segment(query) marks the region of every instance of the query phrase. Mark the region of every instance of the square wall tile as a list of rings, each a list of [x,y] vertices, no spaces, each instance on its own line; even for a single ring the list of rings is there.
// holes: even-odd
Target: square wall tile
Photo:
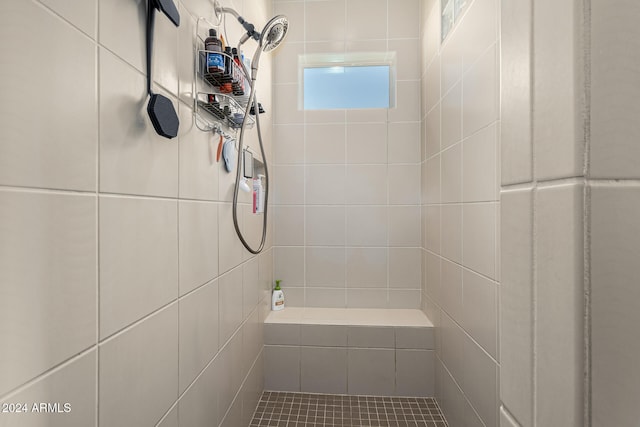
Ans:
[[[276,205],[274,208],[274,244],[280,246],[302,246],[305,242],[305,210],[304,206],[284,206]]]
[[[441,255],[446,258],[454,262],[462,263],[462,255],[463,247],[462,234],[463,230],[462,223],[463,204],[450,204],[441,206]]]
[[[389,287],[412,289],[419,289],[421,282],[421,250],[418,248],[389,248]]]
[[[305,288],[305,301],[304,306],[307,307],[334,308],[344,308],[346,305],[346,291],[342,288]]]
[[[47,10],[32,2],[5,2],[0,20],[3,40],[21,40],[21,48],[6,45],[2,52],[8,63],[3,67],[3,95],[4,113],[0,119],[0,125],[5,129],[0,147],[0,185],[96,191],[96,163],[98,114],[97,103],[96,47],[94,42]],[[95,1],[72,7],[61,1],[50,1],[44,2],[69,19],[84,16],[92,13],[91,18],[95,17]],[[40,51],[38,61],[46,62],[48,72],[56,76],[55,84],[47,85],[45,97],[42,92],[42,86],[38,84],[17,84],[13,82],[35,82],[42,79],[40,67],[34,66],[33,51]],[[34,99],[38,100],[38,108],[48,113],[39,115],[35,126],[32,114],[27,114]],[[46,49],[40,48],[43,39],[56,39],[56,45]],[[95,27],[90,18],[82,24]]]
[[[4,325],[0,337],[3,343],[3,350],[0,354],[0,393],[4,394],[96,343],[97,285],[96,281],[97,271],[96,198],[92,196],[0,190],[0,263],[0,319]],[[42,327],[46,326],[47,333],[43,334]]]
[[[497,204],[493,203],[479,203],[477,204],[465,204],[463,207],[463,264],[467,267],[475,271],[491,278],[496,278],[496,210]]]
[[[218,297],[219,305],[219,348],[221,349],[232,336],[243,321],[242,307],[243,287],[242,268],[236,268],[230,272],[220,276],[218,280],[219,298]]]
[[[305,279],[304,275],[305,249],[301,247],[297,247],[293,248],[289,247],[274,247],[274,275],[275,279],[282,280],[284,285],[303,285]]]
[[[147,96],[144,76],[107,50],[101,48],[99,53],[100,69],[100,154],[100,191],[105,192],[157,196],[176,197],[178,193],[178,141],[163,138],[156,133],[146,111],[146,102]],[[177,101],[172,100],[175,107]],[[123,157],[122,152],[128,153]],[[124,4],[128,2],[117,1]]]
[[[487,50],[482,56],[464,76],[463,85],[464,89],[463,98],[463,138],[469,136],[498,119],[499,81],[499,72],[497,66],[497,47],[495,44],[491,49]]]
[[[386,206],[369,206],[365,207],[355,206],[348,206],[346,211],[347,217],[346,227],[347,233],[347,246],[374,246],[383,247],[387,246],[388,236],[388,210]]]
[[[0,402],[1,406],[19,403],[28,405],[28,412],[3,412],[3,423],[10,425],[38,425],[43,418],[49,418],[48,424],[54,426],[81,427],[95,425],[96,416],[97,382],[97,350],[92,351],[43,376],[23,390]],[[60,410],[64,410],[64,405],[71,405],[71,411],[67,413],[56,413],[48,416],[36,411],[31,412],[36,402],[59,402]],[[51,421],[52,417],[56,421]]]
[[[303,204],[305,200],[305,182],[304,167],[299,165],[279,165],[274,168],[274,203],[279,204],[296,205]]]
[[[441,206],[427,206],[422,209],[425,214],[425,238],[426,248],[436,254],[440,254],[441,250]]]
[[[434,351],[418,350],[396,350],[396,386],[395,395],[400,396],[422,396],[429,397],[434,396],[435,392],[434,360],[435,356]]]
[[[498,0],[482,0],[471,4],[465,16],[465,30],[463,38],[463,60],[465,72],[476,63],[482,55],[492,45],[496,42],[498,34],[498,21],[499,9]]]
[[[421,244],[421,210],[420,206],[391,206],[389,209],[389,246],[404,247],[419,247]]]
[[[346,220],[345,207],[341,206],[311,206],[305,208],[306,215],[305,220],[305,232],[306,244],[310,246],[344,246],[346,235],[345,224]]]
[[[263,285],[261,282],[259,270],[260,266],[260,261],[259,257],[255,257],[242,265],[243,285],[243,319],[247,319],[256,308],[263,295],[264,290]]]
[[[387,185],[391,185],[391,180],[387,175],[387,165],[348,165],[346,169],[346,201],[352,205],[358,205],[362,204],[369,205],[382,205],[387,203]]]
[[[273,52],[274,65],[273,70],[273,83],[277,84],[296,83],[298,82],[298,57],[304,53],[305,44],[302,42],[292,42],[289,38],[289,30],[287,33],[287,43],[283,43],[277,50]],[[294,22],[291,17],[288,16],[290,22]],[[296,21],[300,23],[305,21]],[[289,28],[293,28],[292,24]]]
[[[283,14],[288,17],[291,22],[304,22],[304,12],[305,6],[304,2],[273,2],[274,12],[276,14]],[[293,25],[288,29],[287,36],[287,42],[304,42],[304,26],[300,25]]]
[[[302,124],[305,120],[305,115],[298,105],[298,83],[290,83],[288,84],[281,84],[273,85],[273,121],[274,125],[289,124]]]
[[[384,0],[351,0],[346,3],[346,40],[385,39],[387,36],[387,2]]]
[[[506,185],[531,181],[533,177],[531,133],[532,100],[531,61],[522,61],[522,57],[531,58],[532,9],[531,0],[518,0],[501,4],[500,36],[501,54],[501,103],[500,122],[501,172],[502,184]]]
[[[300,346],[274,346],[268,345],[264,347],[265,360],[264,358],[265,368],[265,390],[272,391],[286,391],[297,392],[301,391],[300,384],[301,350]]]
[[[305,167],[304,196],[306,204],[340,205],[345,203],[345,178],[346,170],[344,165],[314,165]]]
[[[301,346],[322,347],[347,347],[347,326],[341,325],[316,325],[304,324],[300,326]]]
[[[471,136],[463,142],[462,167],[463,182],[462,183],[463,192],[462,199],[465,202],[470,202],[493,201],[497,200],[498,189],[497,166],[497,125],[493,124],[488,127]]]
[[[441,46],[441,85],[443,93],[447,93],[454,85],[460,82],[463,74],[463,51],[467,41],[465,37],[468,27],[467,25],[461,24],[451,30],[446,39]],[[440,36],[438,33],[435,40],[440,41]]]
[[[218,226],[219,254],[219,274],[227,272],[241,263],[243,259],[244,248],[237,235],[234,226],[231,203],[223,203],[218,205]],[[243,219],[242,210],[239,208],[238,216],[238,220],[241,230],[244,230],[243,225]]]
[[[388,308],[395,309],[421,309],[421,301],[422,297],[420,289],[404,290],[406,289],[389,289],[389,301]]]
[[[498,340],[498,309],[497,304],[498,298],[497,293],[498,284],[482,276],[476,274],[468,270],[463,270],[463,313],[462,324],[465,329],[474,340],[492,357],[497,360],[499,359],[497,346]]]
[[[290,324],[264,323],[264,337],[265,345],[289,345],[293,346],[300,345],[300,337],[301,324]]]
[[[312,2],[305,3],[305,41],[315,41],[344,40],[346,20],[344,15],[346,15],[345,0],[328,0],[330,1]]]
[[[337,248],[308,247],[305,250],[305,270],[306,280],[305,282],[307,286],[320,286],[345,287],[345,248]]]
[[[426,124],[425,139],[425,158],[429,158],[440,152],[441,148],[441,108],[439,103],[435,108],[428,112],[425,120]]]
[[[346,132],[344,124],[305,124],[305,164],[345,164],[346,138]]]
[[[637,356],[640,351],[640,343],[636,329],[639,315],[637,308],[638,295],[637,276],[637,263],[640,250],[638,243],[640,236],[637,219],[637,210],[640,205],[640,189],[636,186],[617,186],[595,185],[591,188],[592,211],[591,222],[591,277],[592,373],[593,417],[594,425],[607,425],[611,419],[612,425],[634,424],[637,418],[637,402],[634,398],[638,392],[640,384],[640,374],[637,369]]]
[[[99,219],[100,241],[100,337],[104,338],[132,323],[177,298],[178,294],[178,207],[176,201],[168,200],[101,196],[99,201],[100,209]]]
[[[489,357],[471,340],[465,337],[464,344],[464,375],[462,381],[462,388],[470,402],[473,406],[485,425],[497,425],[498,421],[498,398],[497,394],[498,366],[495,361]]]
[[[418,0],[401,0],[396,7],[389,7],[388,12],[389,38],[419,38],[419,30],[420,26],[419,19],[420,15],[419,11],[420,3]]]
[[[218,289],[218,282],[215,280],[198,289],[179,301],[179,358],[180,362],[179,373],[180,392],[184,391],[214,357],[218,351],[219,304]]]
[[[99,408],[99,425],[148,425],[156,423],[178,398],[178,304],[173,305],[156,313],[139,324],[114,338],[102,344],[99,351]]]
[[[579,184],[538,188],[535,207],[537,226],[536,235],[537,273],[536,288],[536,340],[537,368],[538,420],[546,424],[560,421],[565,425],[583,425],[583,383],[584,363],[583,359],[584,333],[584,290],[583,261],[584,255],[583,232],[583,186]],[[552,393],[559,399],[547,399],[540,397]]]
[[[276,165],[291,164],[304,164],[304,152],[305,148],[304,139],[304,125],[300,124],[293,124],[289,125],[273,125],[273,140],[274,162]]]
[[[348,348],[348,393],[362,395],[375,395],[388,396],[394,394],[395,378],[395,350],[389,349],[360,349]]]
[[[533,2],[533,32],[532,43],[534,47],[533,58],[533,74],[535,78],[533,89],[533,140],[536,179],[541,180],[579,176],[583,175],[584,136],[582,134],[584,108],[581,89],[584,85],[582,50],[576,47],[581,40],[582,13],[574,2],[559,4],[552,2]]]
[[[388,172],[389,198],[389,204],[396,205],[411,205],[420,203],[420,184],[421,172],[419,163],[410,165],[389,165]]]
[[[301,347],[301,392],[347,394],[347,348]]]
[[[416,122],[420,120],[420,110],[421,106],[420,95],[420,80],[408,80],[406,81],[396,81],[396,109],[388,109],[388,115],[391,122],[409,121]]]
[[[388,127],[386,123],[354,123],[348,122],[346,129],[347,140],[346,151],[346,161],[350,164],[387,164],[387,131]]]
[[[388,248],[346,248],[346,273],[347,287],[353,288],[376,287],[386,287],[387,283],[388,257]]]
[[[449,92],[444,95],[440,104],[441,112],[441,140],[442,150],[461,141],[462,137],[462,110],[463,106],[462,91],[462,81],[453,87]]]
[[[631,56],[627,54],[630,41],[634,39],[638,31],[634,18],[638,12],[635,3],[626,1],[613,3],[597,1],[591,5],[592,14],[591,29],[590,120],[591,129],[590,146],[590,176],[601,178],[639,178],[636,160],[640,154],[636,143],[640,130],[637,119],[638,106],[636,102],[639,89],[633,84],[635,65]]]
[[[420,40],[417,38],[407,38],[409,39],[388,40],[388,50],[396,53],[397,63],[403,65],[397,68],[397,80],[420,80],[420,63],[419,48]]]
[[[353,326],[349,326],[348,331],[348,346],[351,348],[395,348],[395,330],[391,327],[379,327],[367,326],[363,327]]]
[[[425,268],[426,292],[428,296],[436,302],[440,303],[441,273],[441,257],[428,251],[425,251]]]
[[[427,160],[425,163],[426,168],[422,184],[423,197],[422,198],[422,203],[431,204],[441,203],[441,155],[439,155]]]
[[[193,110],[180,103],[178,107],[181,126],[179,132],[179,198],[216,201],[219,197],[219,178],[220,166],[215,160],[215,154],[219,140],[218,135],[213,135],[209,132],[203,132],[191,125]]]
[[[462,158],[462,144],[459,143],[442,152],[442,171],[441,169],[442,191],[441,198],[443,203],[458,203],[462,201],[462,177],[463,173]]]
[[[214,203],[179,201],[179,224],[179,272],[180,296],[213,279],[218,276],[218,206]]]
[[[390,164],[397,163],[406,163],[411,164],[416,163],[420,163],[421,159],[420,130],[420,123],[415,123],[410,122],[406,123],[390,123],[388,129],[388,160]]]
[[[499,287],[500,297],[500,380],[501,400],[524,426],[533,426],[533,318],[533,194],[532,189],[502,191],[500,209],[501,227],[501,282]]]
[[[387,289],[369,289],[349,288],[347,291],[347,302],[346,307],[351,308],[388,308],[388,293]]]
[[[219,380],[219,370],[218,366],[221,358],[218,358],[205,369],[203,373],[189,389],[185,393],[171,412],[180,411],[180,415],[179,426],[194,427],[202,425],[217,425],[222,416],[219,412],[217,405],[219,398],[219,388],[217,383]],[[178,425],[177,414],[176,415],[176,425]]]
[[[440,349],[440,358],[446,366],[448,370],[458,381],[462,380],[464,373],[465,354],[464,353],[466,336],[464,332],[453,319],[443,311],[441,316],[440,335],[441,345],[436,347]]]
[[[411,327],[395,327],[395,348],[400,349],[412,349],[435,350],[435,328]]]
[[[440,300],[442,308],[453,319],[462,324],[463,312],[463,266],[453,263],[443,258],[441,266],[441,273]]]

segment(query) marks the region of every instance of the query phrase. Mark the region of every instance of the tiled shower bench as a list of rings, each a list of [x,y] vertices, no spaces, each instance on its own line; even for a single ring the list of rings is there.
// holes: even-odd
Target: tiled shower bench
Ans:
[[[265,322],[265,389],[271,391],[284,391],[360,395],[430,397],[434,395],[434,326],[422,311],[407,309],[349,309],[288,307],[282,311],[270,313]]]

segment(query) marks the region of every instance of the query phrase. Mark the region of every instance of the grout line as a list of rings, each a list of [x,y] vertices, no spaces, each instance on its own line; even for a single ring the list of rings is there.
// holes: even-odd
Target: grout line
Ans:
[[[15,388],[0,396],[0,401],[5,402],[20,393],[28,389],[32,386],[44,380],[50,376],[58,372],[74,363],[80,359],[86,356],[93,351],[96,351],[96,357],[97,359],[98,346],[97,344],[93,344],[86,348],[66,359],[58,363]]]

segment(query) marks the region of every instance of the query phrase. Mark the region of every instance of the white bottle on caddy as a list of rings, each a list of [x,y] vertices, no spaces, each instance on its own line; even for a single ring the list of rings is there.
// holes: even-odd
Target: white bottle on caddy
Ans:
[[[285,307],[285,303],[283,291],[281,289],[280,284],[281,280],[276,280],[276,285],[273,291],[272,298],[272,310],[275,311],[283,310]]]

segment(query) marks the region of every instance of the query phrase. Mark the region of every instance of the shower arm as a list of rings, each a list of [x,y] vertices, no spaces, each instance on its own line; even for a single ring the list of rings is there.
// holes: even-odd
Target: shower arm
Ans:
[[[235,9],[227,7],[223,7],[218,4],[220,3],[216,0],[214,2],[214,8],[216,16],[225,13],[233,15],[243,27],[247,32],[246,34],[247,38],[252,38],[257,41],[260,39],[261,33],[255,30],[255,26],[244,19]]]

